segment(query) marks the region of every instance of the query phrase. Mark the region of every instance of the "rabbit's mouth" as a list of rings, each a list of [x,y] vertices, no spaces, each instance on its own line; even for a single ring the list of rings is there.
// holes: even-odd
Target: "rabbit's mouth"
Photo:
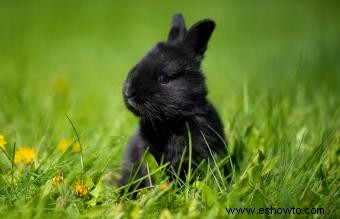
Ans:
[[[135,98],[133,97],[125,97],[124,99],[125,104],[129,110],[137,116],[141,116],[142,114],[140,105],[136,103]]]

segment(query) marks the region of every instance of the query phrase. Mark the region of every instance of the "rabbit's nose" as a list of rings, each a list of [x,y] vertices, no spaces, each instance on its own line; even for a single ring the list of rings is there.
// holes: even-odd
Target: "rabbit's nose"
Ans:
[[[126,84],[124,90],[124,94],[127,98],[131,98],[135,96],[135,92],[130,88],[130,84]]]
[[[135,93],[130,92],[126,92],[124,93],[127,98],[133,98],[135,95]]]

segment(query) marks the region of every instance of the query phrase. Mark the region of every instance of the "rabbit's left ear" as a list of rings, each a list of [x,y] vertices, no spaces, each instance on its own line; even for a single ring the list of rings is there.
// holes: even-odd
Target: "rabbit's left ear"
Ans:
[[[181,41],[184,37],[186,33],[186,29],[184,19],[182,15],[180,14],[175,14],[173,17],[172,23],[168,36],[168,41],[172,42],[176,42]]]
[[[184,44],[192,51],[198,60],[202,60],[205,52],[206,51],[208,42],[215,27],[215,22],[211,20],[207,19],[200,21],[195,24],[189,29],[187,34],[186,35],[184,40]]]

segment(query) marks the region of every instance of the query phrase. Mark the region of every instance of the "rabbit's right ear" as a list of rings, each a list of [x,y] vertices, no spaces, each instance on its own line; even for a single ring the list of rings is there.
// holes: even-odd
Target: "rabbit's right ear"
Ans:
[[[181,41],[184,37],[186,33],[186,29],[184,19],[182,15],[180,14],[175,14],[173,17],[171,28],[168,35],[168,41],[171,42],[176,42]]]
[[[183,40],[185,45],[190,49],[200,62],[203,58],[205,51],[206,51],[208,42],[215,27],[215,22],[212,20],[206,19],[198,22],[191,27],[186,35],[184,40]]]

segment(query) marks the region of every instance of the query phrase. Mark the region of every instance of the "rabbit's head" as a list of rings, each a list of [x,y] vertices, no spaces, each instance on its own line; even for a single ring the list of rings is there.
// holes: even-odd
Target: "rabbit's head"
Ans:
[[[154,48],[149,51],[143,59],[137,64],[133,68],[129,73],[124,84],[123,91],[124,102],[128,108],[137,116],[148,119],[156,119],[165,121],[183,118],[192,115],[194,108],[204,102],[207,94],[204,76],[200,70],[200,65],[207,47],[208,41],[215,27],[214,21],[208,19],[200,21],[195,24],[187,31],[185,25],[184,18],[179,14],[175,14],[173,18],[167,41],[158,43]]]

